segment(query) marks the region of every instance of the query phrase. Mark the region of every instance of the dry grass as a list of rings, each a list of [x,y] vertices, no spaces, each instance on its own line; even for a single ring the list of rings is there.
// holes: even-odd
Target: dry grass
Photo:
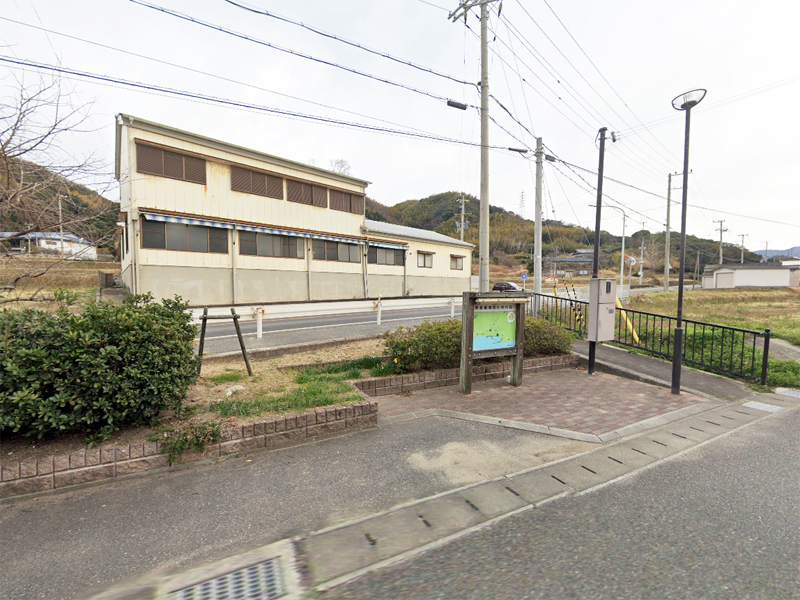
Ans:
[[[684,292],[684,318],[741,328],[757,330],[771,329],[772,335],[800,346],[800,288],[754,288],[750,289],[712,290],[698,289]],[[631,296],[631,309],[675,316],[678,292],[658,292]]]

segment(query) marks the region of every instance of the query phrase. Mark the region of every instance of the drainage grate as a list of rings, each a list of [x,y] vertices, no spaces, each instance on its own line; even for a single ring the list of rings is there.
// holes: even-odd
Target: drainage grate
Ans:
[[[800,398],[800,389],[792,389],[784,388],[777,392],[780,394]]]
[[[171,600],[270,600],[278,598],[286,593],[285,588],[280,576],[279,559],[274,558],[226,574],[212,579],[171,592],[168,597]]]

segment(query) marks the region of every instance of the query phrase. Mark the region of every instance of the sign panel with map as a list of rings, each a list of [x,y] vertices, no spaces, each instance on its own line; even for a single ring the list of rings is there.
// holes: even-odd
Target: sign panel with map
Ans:
[[[516,305],[498,305],[476,306],[474,314],[473,341],[473,351],[477,352],[489,350],[495,350],[507,348],[514,348],[516,344]]]

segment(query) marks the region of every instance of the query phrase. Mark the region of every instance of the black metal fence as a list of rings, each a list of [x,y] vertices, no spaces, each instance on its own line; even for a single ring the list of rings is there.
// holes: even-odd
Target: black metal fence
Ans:
[[[682,359],[685,364],[731,376],[757,381],[766,385],[769,350],[770,330],[760,331],[748,330],[684,319]],[[674,317],[617,307],[616,314],[615,343],[638,349],[651,354],[672,359],[676,321]],[[535,308],[540,316],[582,336],[587,335],[588,302],[542,294],[534,294],[531,300],[532,313]]]

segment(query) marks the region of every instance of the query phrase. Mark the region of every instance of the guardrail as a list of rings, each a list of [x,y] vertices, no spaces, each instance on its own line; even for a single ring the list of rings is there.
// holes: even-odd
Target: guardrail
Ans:
[[[723,374],[756,381],[765,386],[767,377],[770,337],[770,330],[761,331],[749,330],[684,319],[682,358],[683,363]],[[624,308],[616,311],[615,343],[666,358],[672,359],[676,321],[675,317]],[[588,317],[588,302],[541,294],[532,294],[532,312],[581,336],[585,336]]]

